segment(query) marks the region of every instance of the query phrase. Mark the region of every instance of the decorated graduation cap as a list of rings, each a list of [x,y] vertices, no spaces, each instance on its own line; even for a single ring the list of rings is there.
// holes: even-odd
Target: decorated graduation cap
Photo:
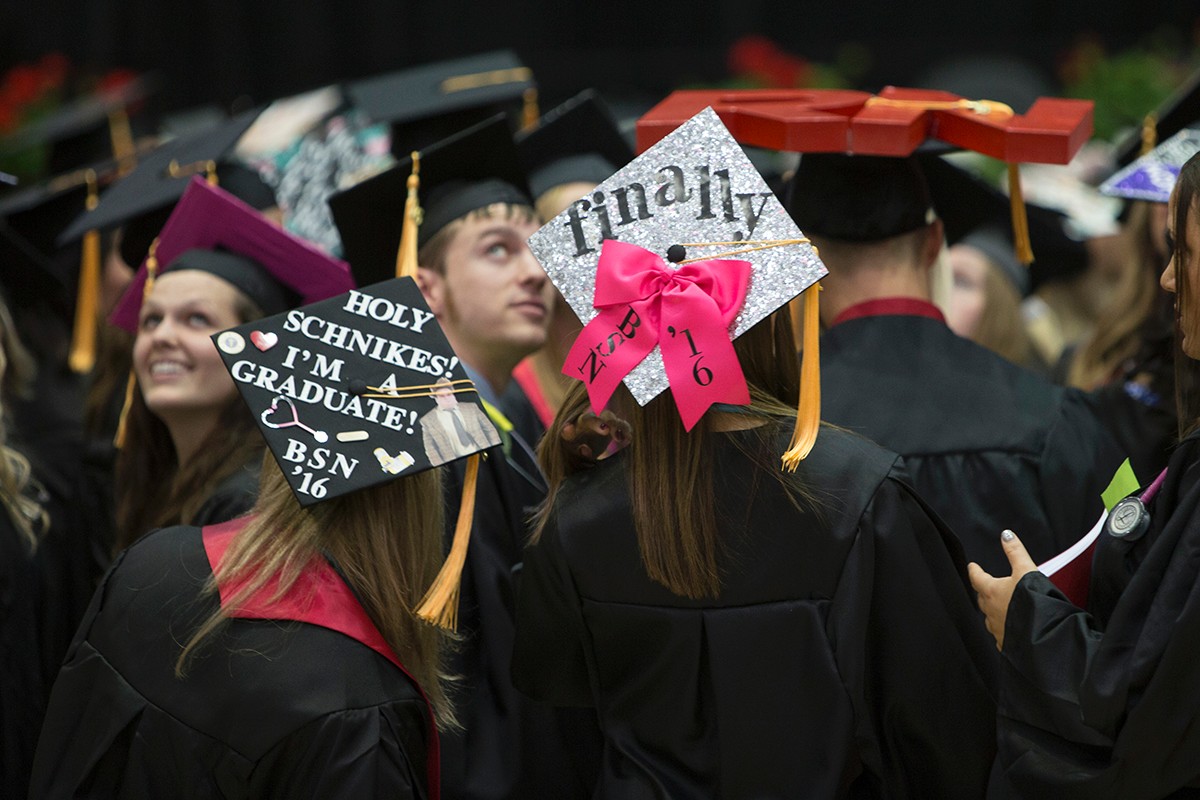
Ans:
[[[1200,149],[1200,124],[1179,131],[1147,153],[1109,177],[1100,187],[1101,193],[1125,199],[1167,203],[1184,163]]]
[[[995,101],[970,99],[945,91],[887,86],[877,94],[846,90],[688,90],[675,92],[644,115],[637,124],[638,148],[647,147],[704,105],[711,105],[741,143],[769,149],[805,153],[839,153],[858,156],[907,157],[932,141],[943,148],[963,148],[1005,161],[1008,166],[1012,219],[1018,259],[1027,264],[1033,260],[1018,168],[1019,163],[1067,163],[1092,134],[1092,101],[1039,97],[1023,115]]]
[[[420,151],[415,151],[394,167],[331,197],[329,203],[342,239],[344,253],[360,284],[374,283],[393,276],[415,275],[417,250],[449,224],[471,212],[498,203],[532,205],[521,165],[504,117],[497,115]]]
[[[417,612],[428,621],[453,627],[457,608],[457,592],[471,525],[479,453],[501,441],[481,405],[481,400],[413,279],[393,279],[221,332],[213,337],[223,359],[297,499],[303,508],[465,457],[470,457],[454,542],[446,564]]]
[[[393,148],[398,157],[414,149],[421,149],[454,133],[499,113],[520,109],[520,125],[526,127],[537,121],[537,91],[531,70],[522,64],[513,51],[501,50],[468,57],[427,64],[350,83],[344,88],[352,104],[366,112],[373,121],[391,123]]]
[[[152,239],[156,236],[193,176],[200,175],[258,209],[265,209],[275,204],[274,195],[254,171],[234,160],[231,155],[234,146],[259,113],[255,110],[244,113],[211,129],[167,143],[142,160],[133,171],[101,194],[96,207],[79,216],[63,233],[60,240],[70,242],[89,230],[102,230],[124,225],[122,255],[129,264],[139,264],[144,257]]]
[[[567,357],[563,373],[585,382],[593,409],[600,411],[621,381],[642,406],[667,389],[671,390],[686,428],[690,430],[713,403],[749,404],[748,390],[731,341],[806,289],[806,333],[798,426],[784,463],[791,468],[811,450],[819,423],[816,282],[827,273],[817,254],[715,113],[705,108],[540,229],[528,240],[532,251],[585,326]]]
[[[576,182],[600,183],[633,158],[632,148],[622,135],[610,110],[595,91],[588,89],[553,109],[543,116],[536,127],[519,135],[517,143],[522,162],[528,175],[530,189],[535,199],[556,186]]]
[[[294,305],[311,302],[344,292],[354,284],[347,265],[277,226],[247,204],[197,175],[193,177],[132,281],[111,315],[112,324],[136,333],[141,304],[153,280],[168,271],[194,268],[221,277],[249,296],[268,313]]]

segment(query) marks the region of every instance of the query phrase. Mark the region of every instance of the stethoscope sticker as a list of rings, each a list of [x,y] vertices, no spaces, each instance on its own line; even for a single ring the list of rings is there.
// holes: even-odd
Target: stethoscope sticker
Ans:
[[[325,443],[330,438],[326,432],[313,429],[301,422],[298,417],[298,412],[294,403],[291,399],[283,395],[279,395],[272,401],[271,406],[262,413],[260,418],[263,425],[273,429],[283,429],[293,427],[297,427],[311,434],[318,443]],[[286,404],[290,408],[292,417],[291,421],[275,422],[267,419],[277,412],[281,402]]]
[[[1134,541],[1140,538],[1149,527],[1150,516],[1143,503],[1137,496],[1131,496],[1122,500],[1114,506],[1107,522],[1108,533],[1113,537],[1127,541]]]

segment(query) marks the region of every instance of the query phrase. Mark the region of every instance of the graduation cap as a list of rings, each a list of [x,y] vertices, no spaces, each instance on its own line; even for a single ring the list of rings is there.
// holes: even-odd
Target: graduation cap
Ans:
[[[102,193],[95,208],[79,216],[61,235],[60,242],[72,242],[89,230],[107,230],[123,224],[122,254],[128,264],[138,264],[143,259],[151,241],[158,233],[194,174],[204,176],[260,210],[274,205],[274,195],[254,171],[234,161],[230,156],[233,147],[258,115],[257,109],[241,114],[217,127],[165,144],[139,163],[136,169]]]
[[[696,105],[711,102],[742,143],[799,153],[842,153],[860,156],[906,157],[935,140],[940,148],[966,148],[1007,162],[1015,243],[1019,260],[1028,264],[1034,259],[1029,246],[1018,164],[1028,162],[1066,163],[1091,135],[1093,104],[1089,101],[1041,97],[1021,116],[1000,102],[967,99],[949,92],[888,86],[875,95],[849,90],[803,90],[677,91],[638,120],[638,145],[653,141]]]
[[[1109,177],[1100,187],[1100,192],[1113,197],[1162,203],[1167,203],[1184,163],[1200,149],[1200,127],[1190,127],[1179,131],[1150,151]]]
[[[68,363],[74,371],[84,373],[91,370],[95,357],[95,331],[101,267],[99,232],[89,231],[80,247],[59,247],[58,237],[71,221],[96,201],[98,189],[116,179],[122,170],[121,161],[110,160],[65,174],[7,196],[0,203],[0,257],[6,268],[0,282],[5,285],[11,299],[18,305],[35,305],[41,300],[49,300],[65,317],[69,317],[69,298],[73,291],[75,295],[73,331]]]
[[[198,269],[212,273],[232,283],[268,312],[282,301],[286,305],[311,302],[343,292],[354,285],[347,265],[278,227],[253,208],[219,187],[213,186],[199,176],[192,177],[165,226],[110,317],[112,323],[130,332],[136,332],[142,300],[155,277],[174,269]]]
[[[600,412],[622,380],[641,406],[669,387],[689,431],[713,403],[749,403],[748,390],[730,342],[806,289],[806,323],[798,426],[783,462],[791,468],[811,449],[819,422],[816,282],[827,273],[817,254],[712,109],[705,109],[647,150],[539,230],[528,240],[532,251],[585,326],[567,358],[562,372],[586,383],[593,409]]]
[[[522,127],[528,127],[537,120],[537,91],[531,70],[522,64],[513,51],[500,50],[469,57],[428,64],[347,84],[345,90],[352,104],[363,110],[376,122],[386,122],[391,125],[394,151],[399,158],[414,149],[418,150],[500,112],[507,112],[520,104],[522,111]]]
[[[575,182],[600,183],[633,158],[632,148],[622,135],[610,110],[595,91],[590,89],[580,93],[543,116],[536,127],[519,135],[517,141],[518,150],[529,179],[529,185],[535,199],[556,186]]]
[[[412,278],[393,279],[221,332],[212,338],[301,507],[306,507],[466,457],[471,456],[451,555],[418,611],[426,620],[454,627],[458,585],[471,525],[479,452],[500,444],[500,437],[484,411],[479,396]]]
[[[1200,70],[1197,70],[1179,87],[1153,111],[1147,114],[1141,130],[1130,134],[1117,144],[1116,163],[1122,166],[1130,164],[1135,158],[1147,154],[1157,145],[1200,120]]]
[[[807,233],[850,242],[872,242],[894,237],[930,224],[935,218],[928,184],[915,157],[854,156],[837,153],[811,153],[803,156],[788,188],[788,209],[796,223]]]
[[[126,162],[134,157],[135,143],[129,117],[129,108],[147,98],[157,89],[158,81],[154,76],[141,76],[125,82],[118,87],[93,92],[64,104],[48,114],[0,139],[0,153],[8,153],[43,144],[50,144],[49,169],[52,173],[64,173],[84,165],[110,158]]]
[[[417,250],[447,225],[473,211],[498,203],[532,205],[523,171],[512,138],[502,116],[497,115],[413,154],[392,168],[331,197],[328,201],[342,240],[344,254],[361,286],[404,274],[415,275]],[[402,240],[405,257],[400,258]]]
[[[1086,269],[1088,258],[1086,246],[1068,235],[1065,229],[1066,217],[1059,212],[1030,203],[1027,208],[1030,241],[1038,257],[1028,268],[1014,258],[1009,200],[999,189],[946,158],[935,156],[921,156],[918,162],[927,180],[934,208],[944,224],[946,241],[950,244],[964,243],[980,249],[1000,268],[1022,295],[1026,296],[1043,283],[1081,273]]]

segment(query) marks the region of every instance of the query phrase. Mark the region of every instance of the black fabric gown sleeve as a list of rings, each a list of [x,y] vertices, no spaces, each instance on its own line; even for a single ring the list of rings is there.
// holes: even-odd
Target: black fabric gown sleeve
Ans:
[[[525,548],[523,572],[517,598],[517,633],[513,653],[512,677],[517,689],[533,699],[559,706],[593,706],[594,700],[584,644],[587,636],[577,590],[572,581],[553,518],[551,519],[538,542]]]
[[[1128,455],[1106,429],[1097,415],[1096,403],[1089,397],[1075,390],[1068,390],[1048,431],[1040,458],[1039,478],[1041,495],[1037,503],[1045,510],[1058,553],[1069,547],[1092,528],[1103,510],[1101,496],[1121,463]],[[994,531],[997,538],[1001,531]]]
[[[839,668],[854,707],[861,760],[877,796],[921,798],[983,797],[995,751],[994,721],[995,649],[983,626],[967,583],[963,554],[958,541],[906,484],[890,478],[882,483],[860,521],[858,536],[834,598],[834,615],[830,622]]]
[[[1154,798],[1170,796],[1200,796],[1200,683],[1196,679],[1196,641],[1200,640],[1200,519],[1197,515],[1200,490],[1196,467],[1172,462],[1161,496],[1173,494],[1171,470],[1186,471],[1179,503],[1168,509],[1155,502],[1150,512],[1168,516],[1161,533],[1130,580],[1102,631],[1093,617],[1072,604],[1041,573],[1030,573],[1019,582],[1008,609],[1003,654],[1004,669],[999,706],[999,745],[1006,776],[1021,796],[1062,798]]]

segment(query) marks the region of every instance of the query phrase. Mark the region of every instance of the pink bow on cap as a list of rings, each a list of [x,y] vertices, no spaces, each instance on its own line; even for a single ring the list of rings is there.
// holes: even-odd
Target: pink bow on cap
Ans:
[[[728,330],[745,301],[751,273],[750,262],[735,260],[699,261],[671,269],[658,255],[639,246],[610,239],[604,241],[598,263],[593,305],[601,312],[582,330],[566,359],[562,373],[585,381],[593,411],[602,411],[620,381],[650,353],[656,344],[661,346],[668,381],[686,430],[690,430],[713,403],[749,404],[750,397]]]

